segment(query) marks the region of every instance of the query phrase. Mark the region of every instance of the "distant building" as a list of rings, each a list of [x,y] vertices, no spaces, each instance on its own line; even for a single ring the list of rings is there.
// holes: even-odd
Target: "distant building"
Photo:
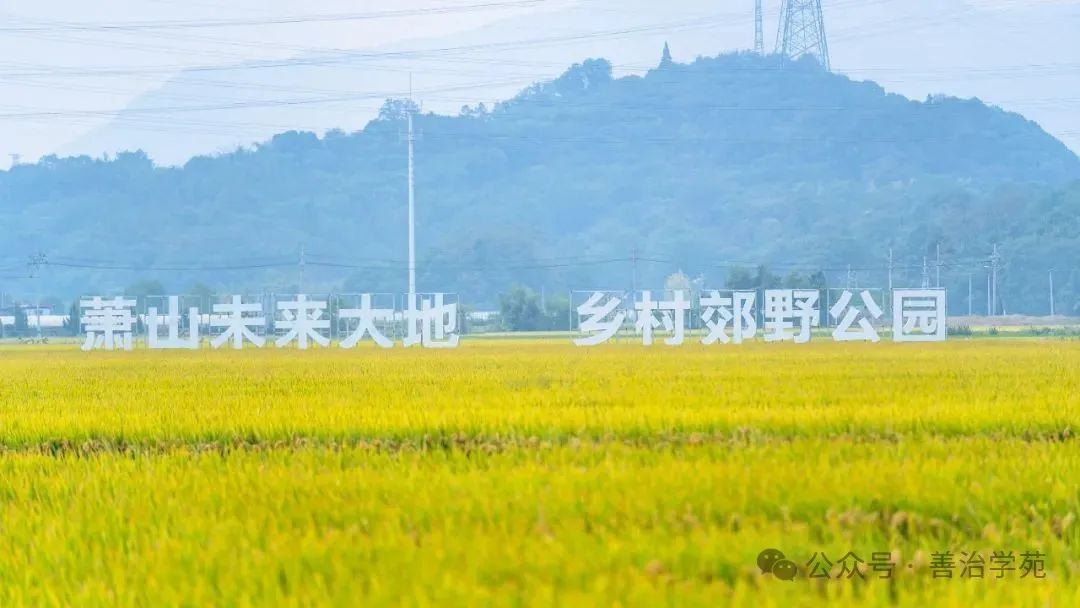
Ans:
[[[66,330],[67,315],[42,314],[38,315],[35,309],[27,314],[27,323],[28,333],[36,334],[40,326],[41,334],[52,335],[56,335],[62,333]],[[11,314],[0,314],[0,326],[3,330],[1,333],[9,337],[15,327],[16,317]]]

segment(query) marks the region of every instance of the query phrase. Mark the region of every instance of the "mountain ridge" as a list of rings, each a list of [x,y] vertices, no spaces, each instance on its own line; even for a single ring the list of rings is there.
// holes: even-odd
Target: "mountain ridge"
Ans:
[[[947,256],[978,261],[994,242],[1022,241],[1047,228],[1032,210],[1050,200],[1071,213],[1080,163],[1075,154],[1031,121],[977,101],[938,97],[919,102],[822,70],[811,60],[782,64],[779,58],[740,53],[662,65],[642,76],[613,77],[610,62],[589,59],[492,107],[465,107],[458,116],[418,113],[417,179],[420,282],[423,289],[455,291],[479,303],[490,302],[512,282],[562,289],[626,283],[626,259],[631,250],[661,252],[665,263],[643,263],[641,284],[661,284],[665,275],[680,269],[719,285],[735,261],[833,270],[848,264],[880,270],[882,254],[890,245],[911,262],[944,242]],[[409,101],[392,99],[364,129],[353,133],[282,133],[250,149],[193,159],[180,168],[156,168],[144,153],[123,153],[110,161],[53,157],[0,174],[0,208],[12,223],[0,260],[17,260],[34,251],[44,251],[52,263],[40,285],[55,293],[116,289],[140,278],[168,278],[179,286],[203,282],[227,289],[295,289],[296,271],[289,261],[263,270],[171,271],[167,268],[240,266],[236,260],[296,260],[301,245],[311,253],[306,282],[323,289],[403,292],[406,163],[401,135]],[[1076,240],[1058,232],[1026,266],[1076,251]],[[1000,209],[1002,195],[1021,202]]]

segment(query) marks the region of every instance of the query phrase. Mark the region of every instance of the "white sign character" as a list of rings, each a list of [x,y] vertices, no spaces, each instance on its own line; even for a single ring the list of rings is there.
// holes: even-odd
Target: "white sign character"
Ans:
[[[722,296],[720,292],[714,290],[708,295],[704,295],[700,298],[701,318],[709,332],[702,340],[702,344],[711,345],[717,342],[741,344],[744,339],[753,338],[757,332],[757,321],[754,315],[754,308],[757,292],[735,292],[728,296]],[[726,333],[729,326],[731,327],[731,337]]]
[[[414,294],[408,297],[408,306],[405,312],[406,327],[406,335],[403,340],[403,346],[408,347],[419,344],[426,348],[454,348],[458,346],[460,337],[457,333],[458,303],[445,303],[444,294],[438,293],[429,298],[423,298]],[[416,307],[418,298],[420,306]]]
[[[132,310],[136,305],[136,301],[119,297],[107,300],[97,296],[88,301],[81,301],[79,307],[86,310],[81,320],[87,336],[81,348],[85,351],[96,349],[111,350],[119,349],[132,350],[132,340],[135,322]]]
[[[643,344],[647,346],[653,344],[653,330],[661,327],[672,335],[664,340],[667,345],[680,345],[684,342],[685,326],[685,313],[690,309],[690,304],[683,290],[674,290],[672,300],[658,302],[653,300],[651,291],[643,291],[640,301],[635,302],[635,308],[637,312],[636,329],[642,336]],[[658,310],[661,314],[659,319],[654,315]]]
[[[321,330],[329,331],[330,325],[330,319],[322,317],[329,304],[325,301],[309,301],[307,295],[300,294],[295,301],[283,301],[277,302],[277,308],[283,318],[276,322],[276,326],[288,331],[274,342],[277,348],[281,348],[296,340],[298,349],[305,350],[309,347],[309,341],[324,347],[329,346],[329,338],[323,334]]]
[[[623,300],[611,295],[604,304],[600,304],[606,294],[602,292],[594,292],[585,303],[576,308],[579,319],[579,332],[591,335],[573,340],[576,346],[595,346],[610,340],[621,328],[625,319],[626,312],[620,309]]]
[[[945,341],[947,336],[946,313],[946,292],[942,289],[902,289],[893,291],[893,337],[895,342],[932,342]]]
[[[211,347],[217,349],[231,339],[233,349],[242,349],[245,339],[259,347],[265,346],[265,339],[251,331],[250,327],[264,327],[266,322],[264,317],[251,315],[260,315],[263,311],[262,303],[243,303],[241,295],[233,295],[230,302],[222,304],[215,304],[212,309],[214,314],[211,320],[211,325],[215,327],[225,327],[224,331],[211,342]]]
[[[870,319],[879,319],[884,313],[868,290],[860,291],[860,298],[866,310],[862,311],[850,304],[854,294],[846,289],[837,301],[830,309],[830,315],[839,322],[832,333],[835,341],[861,341],[880,342],[880,336],[873,326]],[[853,330],[852,326],[858,321],[859,330]]]
[[[661,324],[660,320],[656,319],[654,312],[659,309],[659,303],[653,300],[650,291],[643,291],[641,294],[641,299],[635,302],[636,318],[635,327],[636,331],[642,335],[642,341],[644,345],[648,346],[652,344],[653,340],[653,329],[659,328]]]
[[[820,324],[818,305],[820,296],[818,290],[766,290],[764,299],[765,341],[770,342],[793,340],[797,343],[806,343],[810,341],[812,327]],[[797,320],[800,328],[798,333],[792,333]]]
[[[670,331],[672,335],[665,339],[665,344],[672,346],[682,345],[684,341],[686,313],[690,310],[690,302],[685,291],[676,289],[672,294],[672,299],[660,302],[660,307],[663,312],[663,322],[666,330]]]
[[[357,327],[339,344],[344,349],[354,348],[365,335],[370,335],[374,342],[382,348],[393,348],[393,341],[386,336],[376,327],[375,322],[392,320],[394,313],[394,309],[373,309],[372,294],[362,294],[360,308],[356,309],[344,309],[339,312],[339,317],[343,319],[357,319]]]
[[[188,313],[189,332],[187,337],[180,337],[180,327],[181,321],[179,296],[168,296],[169,311],[164,317],[159,314],[157,307],[150,307],[147,312],[147,328],[148,348],[153,349],[197,349],[199,345],[199,312],[197,307],[190,307]],[[163,338],[159,335],[159,329],[163,324],[167,329],[167,336]]]

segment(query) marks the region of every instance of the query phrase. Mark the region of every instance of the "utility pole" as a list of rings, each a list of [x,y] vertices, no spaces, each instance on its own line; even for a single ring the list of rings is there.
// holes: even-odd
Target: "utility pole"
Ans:
[[[302,243],[299,250],[298,267],[298,294],[304,294],[304,279],[306,259],[305,258],[305,248]]]
[[[973,283],[972,276],[969,272],[968,277],[968,317],[973,316]]]
[[[638,256],[638,250],[636,246],[632,250],[632,295],[637,293],[637,278]]]
[[[925,255],[923,259],[922,272],[922,277],[921,288],[925,289],[929,288],[929,275],[927,259]]]
[[[1054,286],[1053,270],[1052,268],[1049,272],[1050,303],[1050,315],[1051,317],[1055,316]]]
[[[992,309],[992,290],[991,273],[988,272],[987,277],[987,304],[986,308],[987,312],[987,317],[992,316],[991,307]]]
[[[888,286],[890,293],[893,289],[893,279],[894,263],[893,250],[890,246],[888,253]]]
[[[999,263],[998,247],[996,243],[993,246],[993,251],[991,259],[991,274],[992,278],[990,316],[996,316],[996,308],[998,300],[998,278],[997,278]]]
[[[47,263],[47,257],[43,252],[39,252],[31,256],[28,265],[28,274],[31,279],[36,279],[40,278],[39,269]],[[41,317],[41,301],[40,284],[36,300],[36,320],[37,338],[40,342],[42,338]]]
[[[854,277],[851,265],[849,264],[847,265],[846,288],[850,290],[854,287]]]
[[[411,104],[408,113],[408,132],[407,136],[408,146],[408,273],[408,291],[410,302],[415,298],[416,289],[415,268],[415,206],[414,183],[414,143],[415,139],[412,108]],[[411,103],[411,75],[410,78],[410,105]]]
[[[755,52],[759,57],[764,55],[763,17],[762,0],[755,0]]]
[[[935,287],[940,289],[941,285],[941,270],[942,266],[941,255],[941,249],[940,242],[936,244],[936,274]]]

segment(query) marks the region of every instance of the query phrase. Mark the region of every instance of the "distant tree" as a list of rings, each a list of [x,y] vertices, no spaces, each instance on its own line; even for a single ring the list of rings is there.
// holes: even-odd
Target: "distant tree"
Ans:
[[[534,331],[540,329],[542,324],[540,303],[538,295],[532,290],[521,286],[515,286],[500,296],[500,315],[504,328],[511,331]]]
[[[460,116],[477,118],[485,116],[489,113],[486,104],[482,102],[474,107],[467,105],[463,105],[459,113]]]
[[[474,312],[474,308],[467,304],[460,304],[458,307],[457,330],[460,335],[467,335],[471,332],[472,324],[469,319],[470,313]]]
[[[147,305],[146,301],[148,296],[161,296],[166,295],[166,288],[160,281],[143,279],[136,282],[128,286],[125,290],[125,296],[136,300],[138,310],[143,310]],[[139,333],[145,330],[142,316],[136,316],[136,328]]]
[[[540,88],[545,93],[552,93],[556,95],[578,95],[612,81],[612,64],[605,59],[589,59],[580,64],[576,64],[548,85]]]
[[[166,295],[166,288],[160,281],[154,280],[147,280],[143,279],[131,284],[124,291],[124,296],[137,298],[141,301],[148,296],[157,296]]]
[[[500,318],[503,328],[510,331],[546,331],[567,330],[569,326],[570,302],[566,296],[554,296],[543,302],[534,290],[520,286],[515,286],[500,296]]]
[[[291,130],[273,136],[269,142],[263,146],[274,149],[279,154],[290,157],[296,158],[319,149],[322,145],[318,136],[314,133]]]
[[[756,274],[754,281],[757,289],[774,289],[782,286],[782,282],[779,276],[772,274],[765,265],[759,265]]]
[[[72,301],[63,324],[65,331],[68,335],[75,336],[79,335],[81,323],[81,311],[78,299]]]
[[[814,289],[821,290],[827,288],[827,281],[825,275],[822,271],[818,271],[805,275],[792,271],[783,280],[780,286],[787,289]]]
[[[692,286],[691,281],[687,275],[680,270],[668,276],[665,281],[665,290],[669,292],[679,290],[686,291],[690,291]]]
[[[570,301],[568,297],[564,296],[548,297],[543,310],[545,325],[542,329],[550,331],[568,330],[570,322]]]
[[[214,295],[214,289],[201,282],[197,282],[189,288],[189,294],[198,298],[200,306],[211,307],[211,299]]]
[[[29,327],[29,320],[24,308],[20,306],[16,306],[13,310],[14,320],[14,329],[15,335],[22,336],[28,335]]]
[[[827,285],[826,275],[820,271],[805,275],[792,271],[782,278],[770,272],[766,266],[760,265],[753,274],[747,269],[740,267],[733,267],[729,270],[726,286],[730,289],[774,289],[778,288],[793,289],[825,289]]]
[[[783,288],[794,289],[809,289],[810,287],[808,279],[797,272],[793,271],[786,275],[781,284]]]
[[[399,121],[405,119],[409,113],[417,114],[420,110],[419,106],[415,101],[408,99],[396,98],[386,99],[378,114],[378,119],[384,121]]]
[[[726,280],[725,285],[728,289],[741,290],[756,289],[758,286],[754,277],[748,269],[741,267],[732,267],[729,271]]]

